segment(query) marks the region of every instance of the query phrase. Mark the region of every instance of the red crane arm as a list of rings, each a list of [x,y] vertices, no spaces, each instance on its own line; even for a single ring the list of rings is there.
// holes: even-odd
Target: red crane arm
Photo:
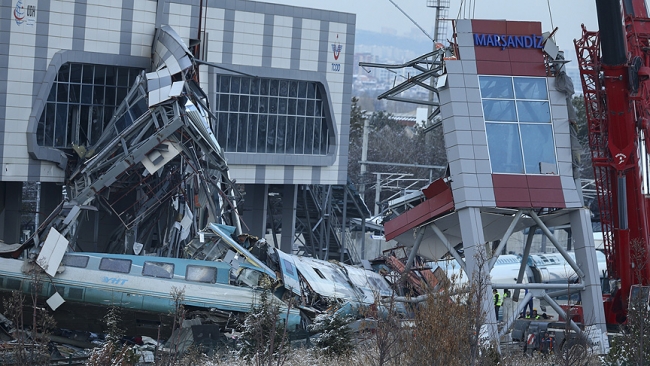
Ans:
[[[647,151],[650,134],[647,129],[650,124],[650,87],[646,81],[650,75],[648,47],[650,39],[650,20],[643,0],[624,0],[624,15],[621,10],[619,0],[596,0],[600,32],[587,32],[583,25],[583,38],[575,41],[585,102],[591,150],[609,275],[610,279],[620,280],[621,288],[605,307],[608,323],[621,322],[625,320],[626,299],[633,284],[648,284],[650,277],[650,264],[648,260],[650,237],[650,225],[648,221],[650,205],[647,196],[648,167]]]

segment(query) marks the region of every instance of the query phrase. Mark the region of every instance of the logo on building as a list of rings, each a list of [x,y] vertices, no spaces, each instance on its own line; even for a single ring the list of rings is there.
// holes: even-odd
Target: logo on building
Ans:
[[[333,44],[335,43],[331,44],[334,58],[336,60],[338,60],[340,53],[342,49],[342,45],[340,43],[338,44]],[[338,38],[338,33],[337,35],[337,40]]]
[[[486,34],[474,34],[474,42],[475,46],[499,47],[503,50],[507,48],[524,48],[531,49],[529,48],[543,49],[543,36],[533,34],[529,36],[517,35],[519,36],[508,35]]]
[[[17,0],[13,13],[14,18],[17,25],[22,25],[24,24],[28,26],[34,26],[36,19],[36,5],[28,5],[25,7],[22,0]]]

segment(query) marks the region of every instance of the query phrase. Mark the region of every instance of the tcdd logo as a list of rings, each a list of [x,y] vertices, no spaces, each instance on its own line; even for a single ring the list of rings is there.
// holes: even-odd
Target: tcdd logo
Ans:
[[[337,44],[331,44],[334,58],[336,60],[338,60],[340,53],[342,49],[342,46],[339,42],[338,46]],[[338,34],[336,35],[337,39],[338,39]]]

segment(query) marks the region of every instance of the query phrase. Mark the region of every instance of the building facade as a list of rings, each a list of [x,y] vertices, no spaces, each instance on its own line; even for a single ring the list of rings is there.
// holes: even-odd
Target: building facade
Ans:
[[[351,14],[249,1],[124,1],[118,6],[100,1],[56,1],[15,0],[0,6],[2,17],[0,40],[0,97],[5,101],[0,108],[0,221],[0,236],[7,243],[17,242],[20,231],[19,210],[23,182],[41,182],[41,211],[44,215],[61,200],[61,186],[66,180],[68,158],[77,150],[94,145],[141,70],[150,71],[155,30],[165,25],[171,26],[200,61],[199,81],[215,116],[212,128],[227,158],[231,177],[245,189],[244,219],[251,233],[262,235],[266,227],[266,198],[271,185],[285,196],[283,210],[294,210],[298,185],[333,185],[346,183],[355,16]],[[282,243],[289,246],[291,229]]]

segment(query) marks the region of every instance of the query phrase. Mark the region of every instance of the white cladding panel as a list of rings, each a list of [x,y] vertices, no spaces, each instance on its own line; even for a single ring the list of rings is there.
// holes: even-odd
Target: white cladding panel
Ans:
[[[107,3],[101,0],[73,1],[53,0],[45,3],[34,0],[22,0],[23,7],[31,12],[22,21],[11,15],[9,31],[0,34],[0,53],[8,56],[0,60],[0,99],[2,103],[0,114],[0,181],[40,181],[63,182],[65,172],[55,163],[30,156],[27,140],[36,129],[47,95],[42,89],[51,87],[58,67],[65,62],[96,64],[125,57],[126,65],[136,59],[145,60],[151,57],[151,46],[156,26],[171,25],[187,45],[199,36],[199,26],[206,40],[201,56],[207,61],[233,69],[244,68],[247,72],[272,78],[317,81],[324,84],[335,134],[333,163],[325,166],[296,165],[281,159],[265,165],[231,165],[231,177],[241,183],[344,184],[347,170],[348,127],[352,77],[351,72],[355,22],[355,15],[250,1],[211,2],[217,6],[204,8],[180,0],[167,2],[163,5],[147,0],[133,2],[131,7],[125,8],[122,0]],[[207,93],[215,89],[211,77],[222,70],[201,65],[201,84]],[[11,9],[17,4],[12,0]]]

